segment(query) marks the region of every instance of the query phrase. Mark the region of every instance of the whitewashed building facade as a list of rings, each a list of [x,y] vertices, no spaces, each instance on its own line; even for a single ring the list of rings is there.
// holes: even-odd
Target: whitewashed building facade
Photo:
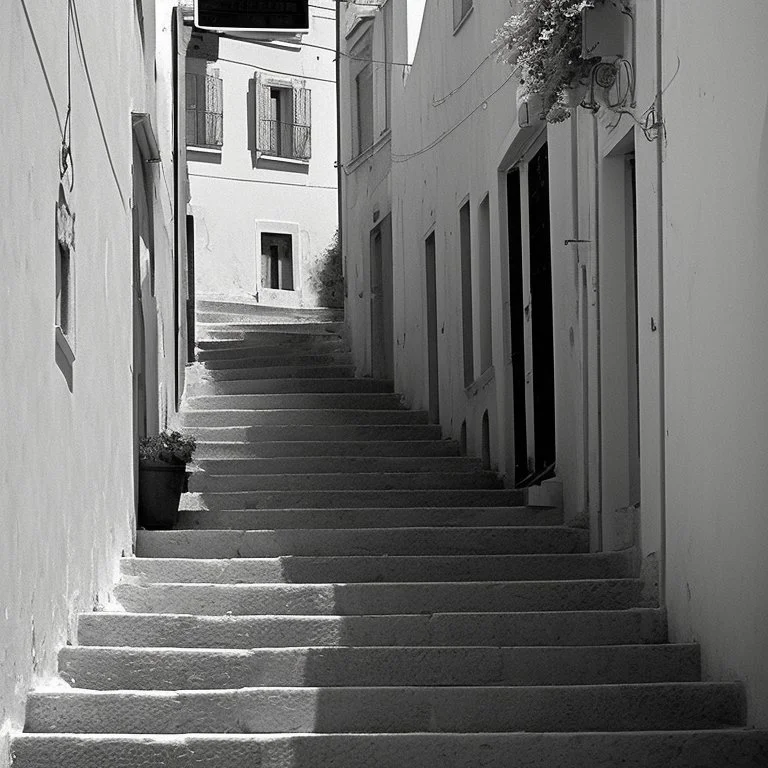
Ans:
[[[433,0],[407,4],[411,17],[424,17],[414,55],[408,53],[416,31],[397,16],[403,5],[391,0],[372,13],[349,4],[341,30],[346,41],[341,120],[347,309],[356,363],[363,374],[391,373],[412,407],[428,409],[445,432],[502,474],[508,486],[539,483],[561,492],[569,521],[590,528],[594,551],[638,545],[648,585],[668,608],[671,639],[700,641],[708,679],[738,678],[746,682],[751,723],[768,725],[768,678],[763,661],[768,635],[768,579],[763,552],[768,541],[767,415],[766,207],[768,203],[768,87],[765,80],[768,12],[763,2],[643,2],[586,13],[586,34],[602,40],[606,78],[583,97],[594,109],[573,106],[569,121],[545,124],[533,105],[517,104],[518,76],[494,58],[494,33],[515,9],[505,0]],[[374,75],[371,97],[360,79],[358,55],[369,58]],[[375,68],[391,60],[387,78]]]

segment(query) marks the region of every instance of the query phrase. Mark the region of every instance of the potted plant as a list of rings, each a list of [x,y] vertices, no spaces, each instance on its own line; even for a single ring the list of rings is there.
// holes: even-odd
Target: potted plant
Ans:
[[[568,118],[573,104],[581,100],[593,67],[601,59],[584,52],[582,46],[583,11],[602,4],[605,0],[520,0],[519,11],[498,29],[494,43],[499,51],[498,58],[521,70],[521,85],[517,99],[523,99],[530,94],[540,97],[541,116],[549,122],[560,122]]]
[[[191,459],[196,446],[195,438],[174,431],[165,430],[158,435],[142,438],[139,444],[139,495],[138,526],[149,529],[169,529],[177,522],[180,497],[183,490],[186,477],[186,465]]]

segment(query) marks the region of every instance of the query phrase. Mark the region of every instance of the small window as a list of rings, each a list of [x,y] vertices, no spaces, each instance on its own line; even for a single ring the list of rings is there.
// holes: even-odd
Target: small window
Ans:
[[[353,132],[355,143],[354,151],[356,156],[374,144],[374,93],[372,51],[372,33],[370,29],[353,48],[350,54],[351,68],[351,74],[354,85],[353,96],[354,102],[352,114],[354,123]]]
[[[453,0],[453,15],[454,29],[457,29],[468,15],[472,9],[473,5],[473,0]]]
[[[211,74],[186,73],[186,140],[188,146],[208,148],[221,148],[223,144],[223,82],[218,75],[218,70],[212,70]]]
[[[289,234],[262,233],[261,238],[261,284],[262,288],[281,290],[294,290],[293,277],[293,237]]]
[[[311,91],[300,84],[275,85],[257,79],[257,109],[258,121],[256,146],[258,151],[269,156],[308,161],[311,157]]]

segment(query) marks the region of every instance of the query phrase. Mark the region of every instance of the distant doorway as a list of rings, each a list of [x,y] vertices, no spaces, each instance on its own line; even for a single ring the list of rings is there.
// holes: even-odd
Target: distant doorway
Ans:
[[[553,306],[550,226],[550,205],[548,145],[542,140],[507,174],[509,255],[510,338],[514,405],[515,484],[525,486],[544,478],[553,472],[556,459]]]
[[[389,379],[394,378],[393,349],[394,342],[393,319],[393,286],[391,216],[387,216],[372,232],[370,245],[371,259],[371,292],[370,296],[371,306],[371,373],[374,378]]]

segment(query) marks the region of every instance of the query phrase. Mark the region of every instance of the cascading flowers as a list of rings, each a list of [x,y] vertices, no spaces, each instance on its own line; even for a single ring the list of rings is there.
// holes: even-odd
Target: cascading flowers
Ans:
[[[565,90],[575,84],[587,82],[593,66],[599,59],[582,57],[582,11],[605,1],[603,0],[519,0],[519,10],[498,29],[494,42],[499,51],[498,59],[520,69],[522,95],[535,94],[542,98],[542,112],[548,122],[560,122],[570,117],[565,95]]]

